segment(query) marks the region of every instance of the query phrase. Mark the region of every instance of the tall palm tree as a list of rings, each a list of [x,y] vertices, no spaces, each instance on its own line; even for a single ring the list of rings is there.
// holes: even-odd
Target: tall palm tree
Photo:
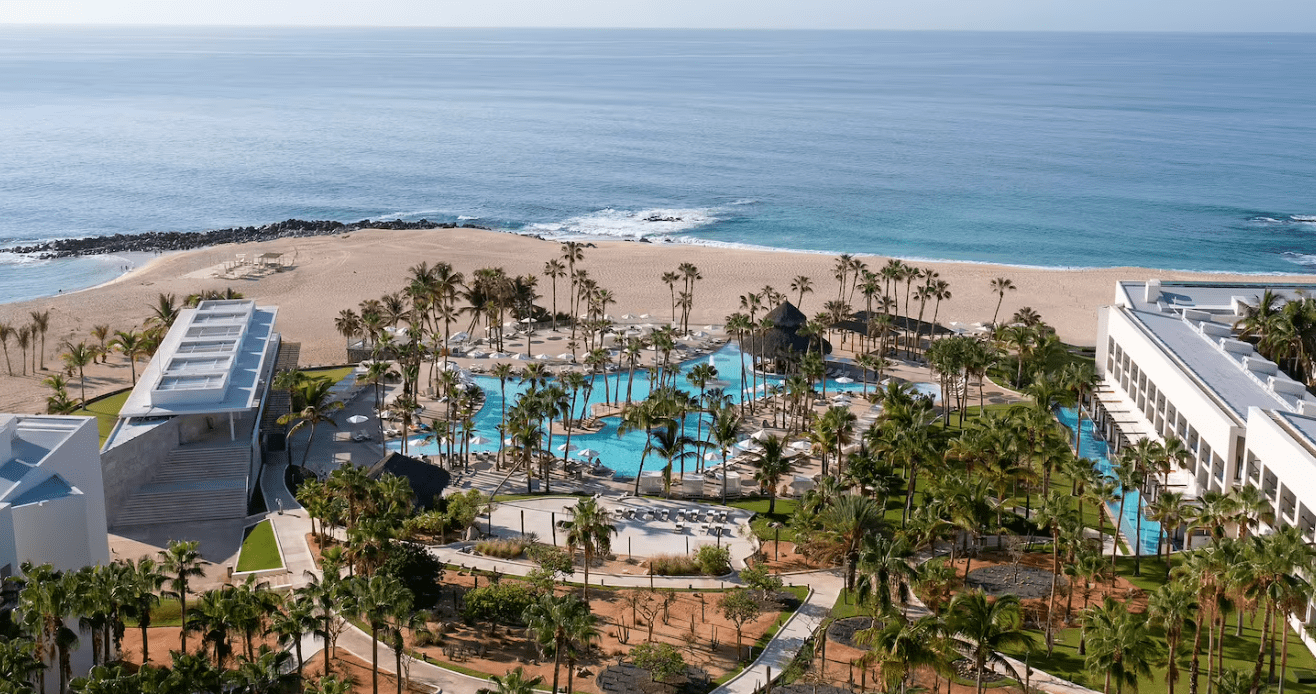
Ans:
[[[844,494],[839,497],[822,512],[820,520],[837,556],[844,562],[846,575],[846,587],[853,590],[855,586],[860,551],[864,537],[876,531],[883,523],[883,510],[873,498],[853,494]]]
[[[646,448],[664,459],[666,463],[663,470],[665,493],[670,496],[673,471],[673,463],[676,459],[681,461],[681,474],[683,479],[685,458],[694,452],[687,449],[699,443],[693,439],[680,433],[680,428],[676,420],[667,418],[662,425],[650,429]]]
[[[813,292],[813,283],[812,279],[804,275],[798,275],[791,281],[790,290],[797,292],[797,302],[796,307],[801,309],[804,294]]]
[[[611,548],[611,537],[619,531],[605,512],[593,498],[580,499],[572,509],[573,516],[566,526],[566,545],[573,554],[579,548],[584,556],[584,583],[582,587],[582,599],[588,600],[589,574],[590,566],[596,554],[607,554]]]
[[[998,301],[993,315],[992,324],[996,325],[998,318],[1000,309],[1004,296],[1007,291],[1013,291],[1017,289],[1011,279],[1003,277],[998,277],[990,280],[990,286],[992,293],[998,294]]]
[[[710,426],[710,438],[720,451],[723,465],[722,476],[722,503],[726,504],[728,477],[725,469],[729,449],[736,443],[742,418],[734,406],[724,406],[715,411]]]
[[[151,307],[152,314],[147,320],[147,324],[155,326],[166,331],[173,325],[180,312],[175,295],[166,293],[159,293],[155,305]]]
[[[792,470],[792,464],[785,454],[785,440],[775,435],[769,435],[760,442],[761,449],[754,457],[755,472],[753,478],[766,488],[769,498],[769,515],[774,514],[778,486],[782,478]]]
[[[80,342],[75,345],[70,342],[64,342],[65,351],[63,355],[63,360],[69,368],[76,369],[79,375],[82,401],[86,402],[85,383],[85,367],[94,363],[97,355],[96,348],[88,345],[84,342]]]
[[[302,676],[305,662],[302,651],[302,642],[304,635],[315,631],[320,621],[316,613],[316,604],[311,596],[303,593],[290,596],[284,603],[281,610],[273,616],[269,630],[278,636],[280,645],[284,647],[292,646],[296,657],[298,678]]]
[[[152,610],[160,601],[159,592],[169,578],[164,574],[165,568],[148,557],[143,557],[134,562],[126,563],[132,572],[127,575],[129,582],[130,598],[125,607],[127,612],[136,620],[141,631],[142,645],[142,661],[144,665],[150,663],[149,646],[149,630]]]
[[[544,650],[553,652],[554,664],[551,691],[559,691],[558,685],[561,662],[569,646],[573,631],[581,631],[583,621],[596,621],[590,611],[589,604],[572,595],[556,596],[550,593],[541,595],[538,600],[527,607],[523,616],[528,631],[539,643]]]
[[[6,362],[7,371],[9,376],[13,376],[12,366],[9,355],[8,348],[10,339],[14,337],[16,332],[12,325],[4,322],[0,322],[0,348],[2,348]]]
[[[1159,662],[1161,655],[1159,642],[1150,633],[1146,614],[1129,612],[1125,604],[1107,595],[1102,605],[1089,608],[1085,617],[1086,630],[1089,635],[1089,651],[1086,662],[1088,669],[1094,673],[1104,675],[1105,682],[1102,694],[1109,694],[1112,679],[1116,686],[1116,692],[1122,693],[1125,684],[1130,685],[1136,692],[1140,676],[1151,676],[1151,667]]]
[[[1006,594],[991,601],[979,590],[958,593],[949,606],[948,630],[953,634],[960,648],[969,652],[974,662],[976,693],[982,694],[984,688],[983,677],[988,662],[1006,667],[1017,680],[1023,679],[998,651],[1007,648],[1016,647],[1029,649],[1033,648],[1033,639],[1022,626],[1022,608],[1017,596]]]
[[[1059,493],[1047,494],[1042,505],[1037,510],[1033,521],[1040,527],[1044,527],[1049,530],[1052,537],[1052,573],[1046,634],[1048,653],[1053,645],[1055,618],[1055,603],[1060,570],[1060,560],[1061,528],[1076,521],[1077,515],[1069,503],[1071,496]]]
[[[35,347],[35,336],[40,335],[40,348],[38,353],[39,357],[40,370],[45,370],[44,359],[46,348],[45,339],[50,326],[50,310],[40,311],[29,311],[34,338],[34,349]]]
[[[911,586],[919,582],[920,572],[909,560],[914,554],[906,539],[898,534],[893,540],[876,533],[864,537],[857,561],[858,572],[864,577],[859,581],[859,594],[871,593],[878,603],[882,613],[889,613],[893,606],[893,599],[907,605],[911,594]]]
[[[121,352],[129,360],[132,377],[132,383],[135,387],[136,379],[135,364],[137,359],[147,351],[146,340],[140,332],[130,330],[126,331],[116,331],[115,336],[110,343],[111,347]]]
[[[1184,508],[1185,497],[1183,493],[1164,489],[1159,493],[1155,501],[1147,505],[1146,510],[1148,519],[1157,522],[1160,527],[1157,545],[1157,558],[1160,558],[1162,547],[1164,547],[1165,557],[1166,575],[1168,580],[1171,569],[1172,538],[1174,534],[1185,519]]]
[[[180,650],[186,654],[187,596],[191,579],[204,576],[203,560],[198,548],[199,541],[171,541],[165,550],[161,551],[160,569],[169,576],[168,582],[171,588],[165,595],[178,599],[180,604],[180,621],[183,627],[180,631]]]
[[[551,280],[552,286],[552,329],[556,332],[557,324],[556,287],[558,279],[566,276],[567,271],[561,260],[555,258],[546,261],[543,271],[543,275]]]
[[[1178,660],[1184,626],[1197,629],[1191,617],[1197,610],[1196,596],[1192,587],[1176,582],[1170,582],[1161,586],[1148,597],[1148,613],[1154,623],[1162,629],[1166,638],[1168,658],[1167,662],[1166,683],[1169,694],[1175,694],[1175,687],[1179,678]]]
[[[380,631],[387,627],[390,616],[405,609],[410,610],[412,599],[411,592],[396,578],[390,575],[377,574],[367,579],[360,577],[353,578],[350,602],[350,612],[359,617],[369,626],[372,642],[372,694],[378,694],[378,640]]]
[[[305,404],[301,411],[284,414],[276,421],[282,425],[292,424],[287,433],[289,438],[302,428],[309,427],[309,435],[301,465],[304,469],[308,459],[317,426],[324,423],[337,427],[331,416],[334,412],[343,409],[344,405],[341,401],[328,402],[329,393],[334,383],[327,380],[314,379],[304,382],[300,387],[299,397]]]
[[[33,335],[31,325],[23,325],[18,328],[15,333],[15,337],[16,343],[20,349],[22,370],[21,368],[21,374],[26,376],[28,369],[28,349],[32,345]]]

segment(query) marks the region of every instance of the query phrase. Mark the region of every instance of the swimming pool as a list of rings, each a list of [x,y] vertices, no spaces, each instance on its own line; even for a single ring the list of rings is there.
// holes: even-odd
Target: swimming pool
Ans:
[[[1084,418],[1083,423],[1080,455],[1096,461],[1098,470],[1108,479],[1115,480],[1114,466],[1109,457],[1109,450],[1106,442],[1098,438],[1090,419]],[[1138,514],[1143,506],[1139,491],[1130,491],[1124,503],[1124,513],[1121,519],[1121,531],[1127,539],[1135,536]],[[1159,524],[1143,516],[1141,528],[1142,532],[1139,543],[1142,555],[1156,555],[1161,530]],[[1073,432],[1077,418],[1077,411],[1072,408],[1060,408],[1057,413],[1058,420]],[[1115,517],[1120,511],[1118,500],[1108,505],[1111,517]]]
[[[607,417],[600,431],[591,433],[573,432],[570,443],[578,450],[590,449],[621,478],[631,478],[637,474],[646,441],[646,433],[638,430],[618,437],[619,417]],[[732,342],[712,354],[681,363],[678,385],[684,390],[697,396],[699,392],[685,378],[699,364],[711,364],[717,369],[718,377],[707,389],[721,387],[737,404],[743,399],[740,389],[742,362],[739,347]],[[503,403],[499,380],[495,377],[476,375],[472,377],[485,394],[485,403],[474,419],[476,433],[488,439],[489,443],[471,445],[471,451],[497,451]],[[625,392],[629,373],[623,372],[597,376],[587,406],[582,399],[587,391],[582,390],[575,405],[576,416],[594,404],[605,402],[605,380],[609,398],[616,402],[618,385]],[[708,415],[693,415],[687,416],[685,432],[688,437],[708,440]],[[650,390],[648,372],[637,368],[632,386],[632,401],[644,400]],[[440,453],[438,443],[423,444],[424,435],[410,438],[409,452],[420,455],[436,455]],[[512,406],[528,386],[510,378],[505,387],[508,408]],[[840,383],[828,378],[826,385],[826,393],[862,391],[862,383]],[[780,384],[784,378],[759,374],[758,391],[762,393],[767,385]],[[666,462],[652,456],[644,462],[647,470],[658,470]],[[565,443],[566,437],[560,434],[552,437],[549,449],[560,455],[557,447]],[[696,454],[691,454],[685,460],[685,470],[695,470]],[[392,441],[387,444],[388,450],[399,450],[400,442]],[[751,386],[747,379],[746,390]],[[570,457],[578,457],[573,451]]]

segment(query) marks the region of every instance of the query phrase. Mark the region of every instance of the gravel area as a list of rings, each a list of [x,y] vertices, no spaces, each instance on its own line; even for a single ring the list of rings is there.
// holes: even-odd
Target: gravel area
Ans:
[[[828,638],[833,642],[856,648],[865,648],[864,644],[860,644],[855,641],[856,633],[871,628],[874,623],[871,617],[857,616],[836,620],[830,626],[827,632]]]
[[[1046,570],[1019,565],[1017,572],[1014,566],[1006,564],[981,568],[970,572],[967,582],[968,587],[981,589],[988,595],[995,596],[1013,594],[1022,599],[1037,599],[1050,597],[1052,572]],[[1065,578],[1061,576],[1058,584],[1061,589],[1065,586]]]

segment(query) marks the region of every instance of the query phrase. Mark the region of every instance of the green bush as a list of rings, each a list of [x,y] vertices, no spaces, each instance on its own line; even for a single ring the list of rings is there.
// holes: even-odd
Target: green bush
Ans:
[[[526,538],[515,538],[513,539],[493,540],[481,541],[475,544],[474,550],[480,554],[487,556],[504,559],[514,559],[520,557],[531,544],[531,540]]]
[[[688,555],[671,555],[662,554],[652,556],[648,561],[650,571],[653,575],[668,576],[678,576],[699,575],[701,571],[700,564],[695,557]]]
[[[522,614],[535,598],[530,586],[516,581],[508,581],[473,589],[467,592],[464,597],[463,617],[466,622],[472,624],[480,622],[488,623],[493,627],[520,623]]]
[[[422,547],[410,543],[394,541],[389,543],[386,560],[379,570],[380,574],[396,577],[413,595],[414,604],[417,609],[431,609],[441,596],[441,586],[440,581],[444,573],[443,564]]]
[[[696,555],[700,570],[703,574],[713,576],[723,575],[730,572],[731,568],[730,559],[730,553],[728,548],[714,545],[705,545],[700,547]]]

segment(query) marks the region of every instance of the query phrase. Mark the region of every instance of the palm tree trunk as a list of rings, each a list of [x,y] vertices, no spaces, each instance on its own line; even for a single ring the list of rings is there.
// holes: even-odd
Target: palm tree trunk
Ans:
[[[1141,576],[1140,570],[1141,556],[1141,528],[1143,515],[1142,508],[1142,491],[1139,489],[1139,497],[1135,505],[1135,509],[1137,516],[1135,536],[1132,540],[1134,545],[1135,561],[1135,567],[1134,576]]]
[[[1116,562],[1118,546],[1126,494],[1123,490],[1121,493],[1118,516],[1114,519],[1114,525],[1111,562],[1112,572],[1112,586],[1114,579],[1114,573],[1116,570]]]
[[[378,651],[377,628],[372,624],[371,628],[372,650],[372,694],[378,694]]]
[[[1278,685],[1278,694],[1284,694],[1285,686],[1285,682],[1287,671],[1289,626],[1286,612],[1284,616],[1284,630],[1281,647],[1281,664]]]
[[[589,574],[589,570],[592,557],[592,549],[587,541],[585,545],[583,553],[585,558],[584,565],[584,582],[582,586],[582,599],[587,602],[588,600]],[[652,571],[649,573],[652,575]]]
[[[1195,631],[1192,654],[1190,662],[1189,677],[1189,694],[1197,694],[1200,669],[1200,649],[1202,633],[1202,614],[1205,610],[1199,609],[1198,619],[1195,627]]]
[[[554,655],[554,666],[552,684],[552,689],[551,691],[555,693],[559,691],[558,687],[561,656],[564,647],[563,640],[559,638]]]
[[[1257,655],[1249,691],[1256,691],[1261,678],[1261,674],[1265,659],[1267,638],[1267,634],[1270,629],[1274,611],[1274,603],[1269,601],[1264,614]]]

